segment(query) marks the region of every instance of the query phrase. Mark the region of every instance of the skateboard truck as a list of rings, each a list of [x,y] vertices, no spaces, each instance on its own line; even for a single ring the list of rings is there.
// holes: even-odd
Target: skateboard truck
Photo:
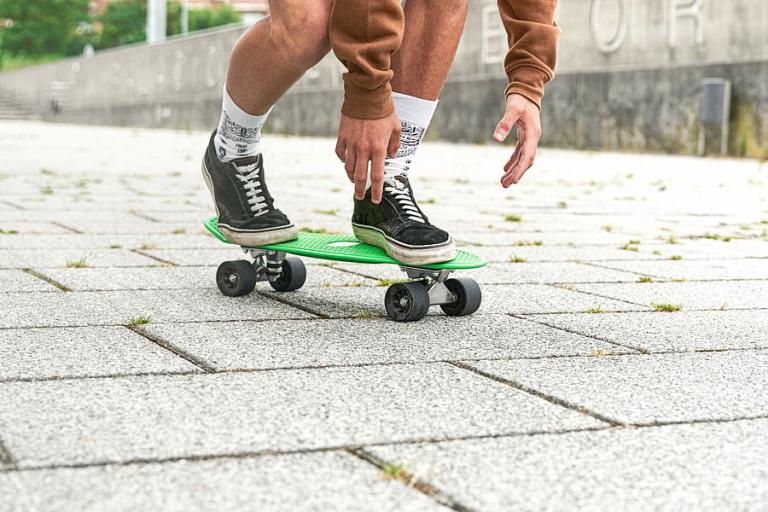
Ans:
[[[302,287],[306,279],[306,269],[301,259],[287,256],[285,252],[242,247],[242,250],[253,258],[253,262],[246,260],[227,261],[221,264],[217,271],[217,285],[222,294],[229,296],[240,296],[249,294],[254,290],[256,282],[268,281],[275,291],[293,291]]]

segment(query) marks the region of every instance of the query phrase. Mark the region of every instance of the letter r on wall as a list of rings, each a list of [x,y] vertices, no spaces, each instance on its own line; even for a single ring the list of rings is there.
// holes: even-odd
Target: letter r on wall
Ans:
[[[704,44],[704,21],[702,9],[705,0],[668,0],[668,44],[670,48],[677,48],[677,23],[679,18],[689,18],[693,20],[695,28],[694,37],[694,42],[698,45]]]

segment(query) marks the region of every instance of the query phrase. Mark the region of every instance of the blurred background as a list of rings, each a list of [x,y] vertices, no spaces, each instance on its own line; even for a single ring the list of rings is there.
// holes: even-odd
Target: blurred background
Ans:
[[[557,80],[549,86],[543,112],[545,145],[566,148],[696,154],[725,154],[757,158],[768,158],[768,3],[764,0],[569,0],[560,2],[558,21],[562,27]],[[35,119],[57,122],[211,130],[217,123],[229,50],[246,27],[269,13],[266,0],[148,0],[0,0],[0,118]],[[471,0],[465,34],[429,136],[436,140],[486,142],[502,108],[505,79],[501,66],[508,42],[499,20],[496,0]],[[334,135],[341,98],[341,66],[330,54],[281,100],[270,119],[270,132],[305,135]]]

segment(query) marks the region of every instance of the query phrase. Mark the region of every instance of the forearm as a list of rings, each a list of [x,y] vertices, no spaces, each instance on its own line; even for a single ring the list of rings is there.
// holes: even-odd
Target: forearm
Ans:
[[[392,54],[398,50],[402,39],[404,22],[402,9],[399,0],[334,0],[329,30],[330,40],[334,53],[349,70],[344,74],[345,96],[341,112],[350,117],[375,119],[385,117],[393,112],[390,82],[393,74],[390,68]]]
[[[540,107],[545,84],[553,78],[556,61],[557,46],[560,30],[554,20],[554,16],[558,0],[498,0],[501,18],[508,35],[510,48],[504,62],[505,69],[509,82],[505,95],[516,93],[524,96]]]

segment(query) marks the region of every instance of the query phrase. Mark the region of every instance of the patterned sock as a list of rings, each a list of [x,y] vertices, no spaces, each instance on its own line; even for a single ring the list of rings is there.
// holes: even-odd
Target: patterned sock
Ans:
[[[219,160],[223,162],[227,162],[240,158],[258,155],[261,151],[260,145],[261,137],[261,128],[265,122],[271,110],[264,114],[258,116],[249,114],[236,105],[224,87],[222,113],[214,142]]]
[[[438,100],[431,101],[404,94],[393,92],[392,96],[395,109],[401,124],[400,147],[395,157],[385,159],[385,178],[392,178],[398,175],[407,175],[412,165],[416,151],[430,123],[438,103]]]

